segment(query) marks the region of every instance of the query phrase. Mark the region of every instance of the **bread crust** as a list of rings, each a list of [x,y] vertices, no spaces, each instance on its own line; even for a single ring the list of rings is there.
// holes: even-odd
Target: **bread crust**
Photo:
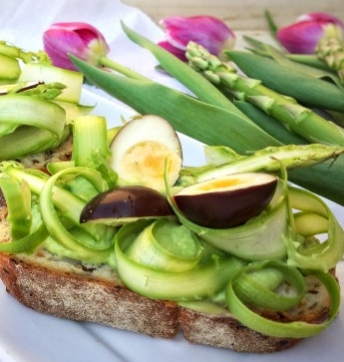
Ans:
[[[17,257],[4,254],[0,254],[0,277],[3,281],[8,292],[22,304],[39,312],[73,320],[96,322],[117,328],[146,334],[153,337],[166,338],[172,338],[178,333],[178,308],[175,302],[168,302],[146,298],[129,290],[121,285],[117,285],[112,282],[52,269],[46,268],[40,265],[34,265],[24,261]]]
[[[267,336],[243,326],[238,320],[228,315],[211,315],[186,308],[181,308],[179,320],[181,329],[183,330],[184,336],[189,342],[231,349],[237,352],[254,353],[270,353],[284,350],[292,347],[301,340],[298,339],[278,338]]]
[[[115,278],[104,278],[94,275],[92,270],[83,269],[77,273],[73,269],[68,270],[50,261],[44,262],[52,265],[46,267],[44,263],[36,262],[41,256],[8,255],[0,253],[0,277],[5,285],[8,292],[22,304],[39,312],[73,320],[94,322],[159,338],[174,338],[178,331],[182,331],[186,340],[195,344],[200,344],[229,349],[239,352],[258,353],[271,353],[291,348],[301,340],[295,339],[269,337],[246,327],[228,313],[221,315],[213,315],[179,306],[175,302],[150,299],[142,296],[128,289]],[[322,322],[328,313],[329,307],[323,300],[321,308],[315,313],[313,309],[306,319],[310,322]],[[279,315],[269,315],[273,319],[280,319]],[[315,293],[311,282],[311,294]]]

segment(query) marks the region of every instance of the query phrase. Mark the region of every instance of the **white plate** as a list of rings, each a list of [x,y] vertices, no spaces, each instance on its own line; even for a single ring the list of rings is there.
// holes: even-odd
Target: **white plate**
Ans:
[[[342,305],[340,315],[330,328],[319,336],[303,341],[292,349],[276,354],[266,355],[239,354],[232,351],[217,348],[191,344],[185,341],[180,333],[174,340],[155,339],[136,333],[118,330],[112,328],[91,323],[83,323],[60,319],[38,313],[20,304],[6,292],[4,286],[0,282],[0,362],[115,362],[119,361],[134,362],[185,362],[195,361],[199,362],[246,361],[255,362],[262,361],[266,362],[273,361],[286,362],[291,360],[298,361],[329,362],[341,360],[344,353],[343,337],[344,333],[344,306]],[[93,94],[88,91],[83,92],[83,102],[87,104],[97,104],[94,113],[107,117],[110,127],[121,123],[121,115],[128,116],[133,113],[127,108]],[[203,153],[201,144],[189,138],[182,136],[185,164],[203,164]],[[343,208],[331,203],[337,217],[343,221],[344,217]],[[344,268],[342,263],[338,266],[339,279],[344,281]]]

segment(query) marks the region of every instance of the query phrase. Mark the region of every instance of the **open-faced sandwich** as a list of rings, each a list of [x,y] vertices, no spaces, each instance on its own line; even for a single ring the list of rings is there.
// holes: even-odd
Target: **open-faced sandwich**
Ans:
[[[160,338],[173,338],[180,330],[190,342],[226,348],[244,352],[267,353],[289,348],[304,338],[314,336],[329,326],[336,316],[339,308],[339,288],[335,275],[335,268],[343,253],[343,231],[327,205],[313,193],[288,185],[285,165],[292,167],[311,162],[311,154],[321,154],[323,159],[334,156],[335,147],[315,145],[269,148],[248,156],[240,156],[223,147],[206,147],[208,163],[201,167],[186,167],[182,161],[182,150],[178,136],[168,122],[157,116],[135,117],[122,126],[110,142],[104,117],[80,116],[73,124],[72,137],[65,141],[56,152],[49,151],[0,163],[1,213],[0,240],[0,276],[8,292],[23,304],[40,312],[74,320],[95,322]],[[317,234],[328,234],[326,240],[318,240]]]

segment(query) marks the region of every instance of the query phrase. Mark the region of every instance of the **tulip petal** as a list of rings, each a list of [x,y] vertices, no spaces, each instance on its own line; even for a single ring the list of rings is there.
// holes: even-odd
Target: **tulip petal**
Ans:
[[[43,34],[44,51],[48,54],[52,61],[53,65],[64,68],[69,69],[75,69],[68,59],[67,54],[72,51],[74,55],[80,55],[83,51],[83,43],[78,45],[79,41],[78,37],[73,36],[73,33],[66,32],[56,29],[50,29]]]
[[[285,48],[287,50],[292,53],[307,54],[313,54],[316,46],[318,42],[323,35],[325,26],[330,23],[334,24],[344,29],[344,24],[341,20],[330,14],[319,12],[311,12],[299,16],[295,22],[290,25],[279,29],[276,36],[278,40]]]
[[[344,24],[341,20],[334,16],[330,14],[319,12],[309,12],[298,17],[296,21],[315,21],[326,22],[336,24],[342,26],[344,29]]]
[[[185,51],[175,47],[170,43],[167,41],[162,41],[158,43],[158,45],[174,55],[181,60],[185,62],[187,61],[187,59],[185,55]]]
[[[235,35],[223,21],[214,17],[208,16],[197,16],[189,17],[173,16],[162,20],[161,23],[165,28],[166,32],[166,40],[173,46],[182,50],[185,50],[189,41],[193,41],[200,44],[207,49],[213,54],[219,54],[224,47],[233,47],[234,45]]]
[[[314,50],[318,41],[321,37],[323,33],[323,27],[328,22],[319,22],[301,21],[280,29],[277,34],[277,39],[289,52],[293,53],[306,54],[310,54],[314,53]]]
[[[77,70],[68,57],[68,54],[72,54],[96,66],[99,57],[104,56],[109,52],[109,47],[103,35],[94,27],[89,24],[80,22],[70,22],[68,23],[54,23],[43,33],[43,39],[44,49],[51,59],[54,65],[66,69]]]

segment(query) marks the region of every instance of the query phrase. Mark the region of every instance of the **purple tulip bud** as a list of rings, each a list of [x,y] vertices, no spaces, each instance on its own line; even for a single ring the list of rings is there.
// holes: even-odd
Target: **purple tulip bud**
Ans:
[[[76,70],[75,66],[71,62],[68,57],[68,53],[72,54],[89,63],[94,65],[98,65],[98,59],[103,56],[107,55],[110,49],[102,33],[89,24],[80,22],[64,22],[52,24],[43,34],[43,39],[44,49],[51,59],[53,64],[58,67],[72,70]]]
[[[235,35],[229,27],[221,20],[214,17],[206,16],[200,16],[186,17],[174,16],[161,20],[161,24],[165,29],[166,41],[158,44],[178,56],[178,51],[184,51],[189,41],[193,41],[201,45],[214,55],[219,55],[223,49],[233,49],[235,42]]]
[[[277,33],[277,39],[285,48],[287,50],[292,53],[307,54],[313,54],[316,46],[318,42],[324,34],[324,27],[330,23],[340,27],[344,30],[344,23],[337,18],[329,14],[323,13],[310,13],[300,16],[293,24],[279,29]]]

